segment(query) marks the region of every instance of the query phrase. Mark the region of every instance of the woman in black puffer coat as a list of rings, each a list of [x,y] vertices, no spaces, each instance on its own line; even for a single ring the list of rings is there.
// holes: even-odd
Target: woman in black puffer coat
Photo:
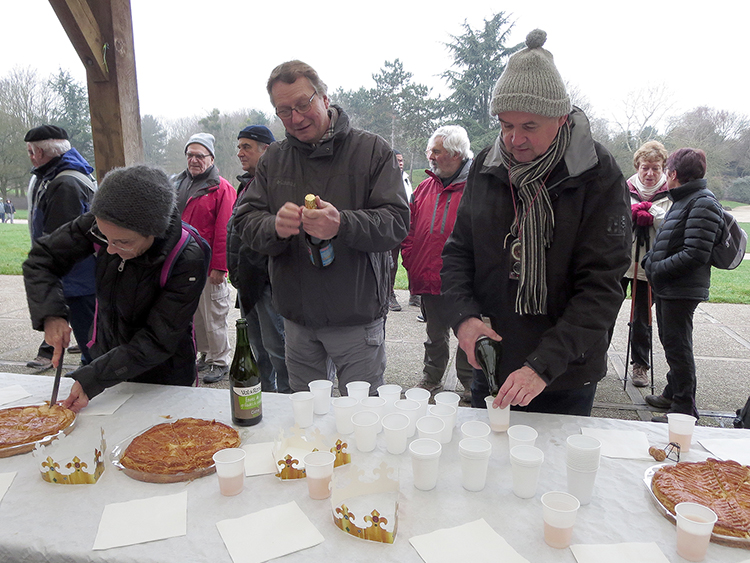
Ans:
[[[683,148],[670,155],[666,163],[669,196],[674,202],[657,234],[652,250],[644,258],[643,265],[655,295],[658,330],[669,368],[666,386],[661,395],[649,395],[644,398],[649,405],[672,412],[683,413],[698,416],[695,400],[696,388],[696,372],[692,346],[693,314],[699,302],[708,300],[711,270],[710,260],[714,244],[721,231],[723,221],[721,207],[714,195],[705,187],[706,157],[702,150]],[[666,415],[653,417],[653,422],[666,422]]]

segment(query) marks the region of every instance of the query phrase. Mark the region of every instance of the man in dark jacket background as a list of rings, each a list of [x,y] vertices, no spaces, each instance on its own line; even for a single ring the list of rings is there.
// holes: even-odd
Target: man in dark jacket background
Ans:
[[[97,187],[96,181],[92,175],[93,169],[80,153],[71,146],[67,132],[63,128],[52,125],[43,125],[29,130],[24,138],[33,168],[32,176],[27,193],[29,214],[28,222],[32,243],[42,236],[51,233],[61,226],[88,211]],[[86,366],[91,360],[87,345],[94,316],[95,302],[94,257],[90,256],[77,263],[63,281],[63,292],[69,312],[69,320],[82,355],[81,363]],[[37,357],[27,363],[27,367],[46,369],[52,366],[53,347],[44,341],[38,349]]]
[[[340,390],[346,395],[345,383],[357,380],[370,381],[372,395],[382,382],[385,368],[384,321],[390,294],[390,251],[402,242],[408,231],[409,212],[400,171],[393,151],[381,137],[351,127],[345,111],[329,102],[326,86],[312,67],[300,61],[291,61],[274,68],[266,86],[272,102],[286,129],[286,139],[271,145],[259,162],[255,177],[239,204],[236,220],[243,239],[255,250],[270,256],[269,263],[274,306],[285,319],[286,355],[291,391],[307,390],[309,381],[328,378],[326,363],[329,355],[337,369]],[[327,249],[326,261],[311,261],[315,243]],[[307,195],[313,193],[315,209],[303,207]]]
[[[630,262],[630,209],[625,181],[612,156],[591,138],[588,121],[580,110],[573,108],[551,54],[542,48],[547,34],[537,29],[526,37],[526,48],[512,56],[494,88],[490,111],[500,119],[501,132],[495,143],[477,155],[469,175],[454,229],[443,251],[442,286],[448,317],[471,364],[478,369],[473,345],[481,334],[503,342],[504,353],[498,374],[504,379],[494,403],[497,408],[511,405],[537,412],[590,415],[597,384],[607,373],[608,330],[614,322],[624,296],[619,282]],[[472,406],[482,407],[489,388],[476,371],[472,388]],[[480,317],[489,316],[492,329]]]
[[[445,126],[437,129],[429,139],[426,152],[430,165],[428,176],[415,190],[412,203],[409,234],[401,245],[403,263],[409,274],[411,292],[420,296],[422,314],[426,324],[427,339],[425,343],[423,377],[418,386],[435,394],[443,388],[442,382],[450,356],[450,327],[441,314],[442,307],[440,270],[442,266],[441,256],[444,245],[454,226],[457,212],[473,157],[468,136],[461,126]],[[464,399],[470,401],[473,372],[464,352],[459,346],[455,360],[457,375],[464,388]]]

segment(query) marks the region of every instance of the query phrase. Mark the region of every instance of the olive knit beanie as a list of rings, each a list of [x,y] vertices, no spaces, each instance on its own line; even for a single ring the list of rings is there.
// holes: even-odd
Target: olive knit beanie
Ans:
[[[548,35],[543,30],[535,29],[526,36],[526,48],[511,56],[503,73],[495,85],[492,96],[490,113],[494,116],[507,111],[525,112],[548,117],[560,117],[571,112],[571,103],[563,81],[554,63],[553,54],[542,48]]]
[[[107,173],[95,195],[91,210],[95,216],[145,236],[163,237],[168,229],[176,203],[176,193],[166,174],[160,169],[145,165],[135,165],[133,166],[113,169]]]

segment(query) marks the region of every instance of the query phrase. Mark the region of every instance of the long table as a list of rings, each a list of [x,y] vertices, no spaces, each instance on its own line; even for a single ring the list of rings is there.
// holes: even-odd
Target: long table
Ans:
[[[506,434],[491,434],[492,451],[486,488],[480,492],[467,492],[461,487],[458,448],[461,422],[486,419],[486,411],[460,407],[453,441],[443,447],[437,488],[427,492],[414,489],[408,452],[398,457],[387,453],[382,433],[375,451],[364,455],[350,445],[354,463],[373,468],[384,459],[399,470],[400,488],[398,531],[393,545],[357,539],[340,531],[332,522],[329,502],[309,499],[305,481],[282,482],[270,474],[246,479],[244,492],[235,497],[220,496],[215,475],[184,483],[154,484],[133,480],[109,464],[96,485],[53,485],[42,480],[32,453],[0,459],[0,473],[18,472],[0,505],[0,561],[108,561],[144,563],[174,561],[199,562],[232,562],[215,524],[221,520],[237,517],[295,500],[326,540],[313,548],[286,556],[283,561],[379,561],[418,562],[422,560],[407,540],[412,537],[484,518],[521,555],[533,563],[576,561],[570,550],[551,549],[543,542],[541,494],[549,490],[566,490],[565,439],[585,427],[645,431],[651,445],[666,445],[667,425],[608,419],[512,412],[511,424],[528,424],[539,431],[538,445],[545,453],[537,496],[526,501],[513,496]],[[572,543],[656,542],[670,561],[681,561],[675,550],[675,526],[659,512],[643,482],[644,472],[656,462],[602,458],[592,502],[579,510]],[[111,416],[80,416],[71,437],[85,429],[103,427],[109,448],[163,416],[175,418],[191,416],[231,423],[228,390],[201,388],[186,388],[127,383],[106,392],[129,392],[134,395]],[[92,550],[102,512],[106,504],[175,493],[188,490],[187,536],[101,551]],[[258,426],[240,430],[244,443],[273,442],[280,430],[293,426],[292,409],[287,395],[263,394],[264,419]],[[0,387],[20,384],[34,396],[9,405],[39,403],[50,397],[51,377],[0,373]],[[736,563],[750,559],[750,551],[711,543],[706,562]],[[694,438],[748,437],[748,431],[697,427]],[[336,433],[333,413],[316,417],[314,426],[326,434]],[[694,441],[687,460],[702,460],[710,455]],[[60,397],[67,396],[71,380],[63,380]]]

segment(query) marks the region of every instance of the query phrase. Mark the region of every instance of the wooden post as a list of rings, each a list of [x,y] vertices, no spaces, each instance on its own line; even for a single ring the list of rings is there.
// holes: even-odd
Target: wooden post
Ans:
[[[130,0],[48,0],[86,68],[96,172],[99,182],[111,168],[142,162],[144,158],[141,131],[141,122],[138,98]]]

